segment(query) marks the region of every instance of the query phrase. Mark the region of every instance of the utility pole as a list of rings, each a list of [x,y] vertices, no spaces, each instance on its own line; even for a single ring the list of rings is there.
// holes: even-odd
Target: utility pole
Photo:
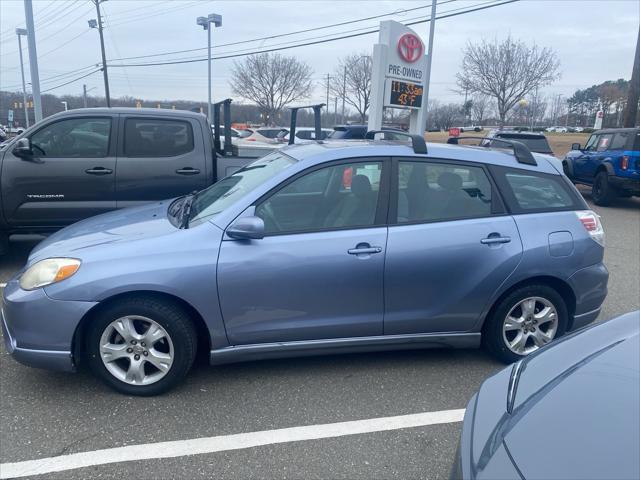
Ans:
[[[467,126],[466,125],[467,117],[467,108],[468,90],[468,86],[465,82],[465,93],[463,111],[464,118],[463,121],[463,127]]]
[[[624,113],[623,127],[627,128],[631,128],[635,126],[638,112],[638,105],[640,97],[640,29],[639,29],[636,47],[633,68],[629,88],[627,100]]]
[[[330,75],[331,74],[327,73],[326,86],[326,98],[327,112],[329,112],[329,105],[330,105],[329,101],[330,81]],[[325,125],[326,127],[326,122]]]
[[[436,0],[432,0],[431,9],[430,23],[428,46],[428,53],[426,69],[426,74],[424,92],[424,97],[422,107],[426,113],[427,112],[430,87],[430,78],[432,62],[433,50],[433,44],[434,34],[436,15]],[[424,130],[426,127],[426,125],[421,125],[420,128]]]
[[[23,95],[23,101],[25,117],[25,123],[27,128],[29,128],[30,124],[28,112],[28,108],[24,70],[23,58],[21,42],[21,35],[27,35],[27,30],[22,28],[16,28],[16,33],[18,37],[19,49],[20,64],[22,81]]]
[[[38,122],[42,120],[42,106],[40,92],[40,85],[38,69],[34,22],[33,15],[32,0],[24,0],[25,16],[26,20],[28,45],[32,91],[34,106],[35,122]]]
[[[344,69],[343,78],[342,99],[342,109],[341,113],[342,119],[342,123],[344,124],[346,123],[345,112],[346,87],[346,85],[347,67],[345,64]]]
[[[101,49],[103,75],[104,79],[105,91],[106,103],[107,107],[111,107],[110,96],[106,58],[103,31],[103,26],[101,16],[100,7],[100,3],[107,0],[92,0],[96,7],[97,21],[97,25],[95,21],[89,21],[89,25],[92,29],[97,27],[99,33]]]
[[[83,107],[86,108],[87,108],[87,88],[86,84],[83,84]]]

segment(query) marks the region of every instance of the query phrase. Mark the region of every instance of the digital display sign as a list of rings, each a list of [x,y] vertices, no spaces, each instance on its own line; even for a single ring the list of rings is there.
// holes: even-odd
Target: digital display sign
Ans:
[[[387,97],[387,106],[403,108],[421,108],[424,88],[422,85],[412,83],[398,80],[391,80],[390,83],[389,94]]]

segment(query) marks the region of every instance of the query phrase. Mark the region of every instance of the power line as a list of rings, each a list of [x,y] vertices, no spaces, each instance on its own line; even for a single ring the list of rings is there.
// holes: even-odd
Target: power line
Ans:
[[[49,89],[42,90],[42,94],[43,93],[62,87],[70,84],[87,77],[101,70],[100,68],[97,69],[84,75],[71,80],[57,86],[48,88]]]
[[[218,60],[245,56],[262,53],[267,53],[301,47],[331,42],[375,33],[379,32],[379,28],[377,28],[365,32],[348,34],[328,39],[311,41],[288,46],[283,46],[242,53],[238,53],[213,57],[212,59]],[[160,62],[156,62],[133,64],[128,64],[112,65],[115,67],[132,67],[155,66],[203,62],[207,60],[206,56],[205,58],[198,58]],[[499,3],[492,3],[488,5],[479,6],[454,13],[446,13],[435,18],[437,19],[443,19],[487,9],[512,3],[520,0],[506,0]],[[428,22],[432,20],[428,18],[406,23],[404,25],[409,26]]]
[[[406,9],[402,9],[379,15],[361,18],[323,26],[315,27],[297,31],[273,35],[246,40],[228,43],[213,45],[214,49],[223,47],[268,40],[281,37],[290,36],[313,31],[341,26],[384,17],[418,10],[428,8],[425,6]],[[207,50],[207,47],[196,48],[145,55],[120,58],[113,60],[127,60],[143,58],[149,58],[153,57],[198,51]],[[437,3],[440,5],[453,2],[458,0],[447,0]]]

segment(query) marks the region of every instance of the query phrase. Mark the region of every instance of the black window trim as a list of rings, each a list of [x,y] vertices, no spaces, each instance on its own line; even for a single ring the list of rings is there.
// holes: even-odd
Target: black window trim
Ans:
[[[264,238],[288,235],[294,235],[314,233],[324,233],[337,231],[369,229],[388,226],[386,220],[388,215],[389,205],[391,158],[386,156],[372,156],[370,157],[357,157],[342,159],[321,163],[308,168],[299,172],[285,180],[264,194],[251,204],[251,207],[256,208],[264,201],[298,179],[315,171],[344,164],[371,163],[380,162],[382,165],[380,181],[380,186],[378,194],[378,201],[373,225],[319,228],[270,233],[265,233]],[[235,223],[235,219],[231,223]]]
[[[58,158],[82,160],[83,159],[97,159],[115,157],[117,134],[117,128],[114,128],[116,118],[111,115],[99,115],[83,114],[81,115],[65,116],[46,123],[26,137],[31,141],[32,137],[43,130],[53,125],[64,121],[85,119],[94,120],[110,120],[109,139],[107,153],[105,156],[93,157],[72,157],[68,156],[60,157],[59,156],[53,157],[44,157],[42,158],[54,159]],[[39,159],[39,154],[35,156]]]
[[[121,124],[122,140],[120,143],[119,156],[126,158],[176,158],[184,155],[191,154],[196,151],[196,140],[194,124],[191,119],[179,118],[171,117],[167,116],[163,117],[156,116],[134,115],[123,115],[121,118]],[[158,121],[172,121],[178,123],[186,123],[191,131],[192,146],[190,150],[176,155],[129,155],[126,150],[126,124],[128,120],[141,120],[149,122]],[[210,134],[213,138],[213,133]]]
[[[474,219],[491,218],[509,215],[505,202],[494,179],[493,179],[487,164],[430,157],[393,157],[392,162],[392,178],[387,222],[389,227],[438,223]],[[416,220],[404,222],[398,222],[397,219],[399,176],[399,162],[427,163],[455,165],[465,167],[474,167],[482,169],[490,183],[492,191],[491,212],[489,215],[475,215],[428,220]]]
[[[562,212],[590,209],[583,197],[579,193],[571,182],[565,176],[546,172],[496,165],[490,165],[489,169],[504,198],[504,203],[510,215],[521,215]],[[555,178],[565,185],[565,190],[574,201],[574,205],[565,207],[550,207],[531,209],[523,209],[519,204],[511,187],[506,178],[506,174],[511,172],[545,177]]]

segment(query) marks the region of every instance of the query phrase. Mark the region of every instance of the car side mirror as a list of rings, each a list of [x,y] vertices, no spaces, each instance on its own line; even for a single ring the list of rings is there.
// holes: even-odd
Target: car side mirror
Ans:
[[[17,141],[15,146],[13,150],[13,154],[18,157],[25,158],[29,158],[34,155],[31,144],[30,140],[27,138],[22,138]]]
[[[581,145],[578,143],[573,143],[571,146],[571,150],[581,150]]]
[[[264,222],[262,218],[255,216],[248,216],[236,220],[232,225],[228,227],[226,232],[229,237],[240,240],[247,239],[260,239],[264,238],[265,228]]]

